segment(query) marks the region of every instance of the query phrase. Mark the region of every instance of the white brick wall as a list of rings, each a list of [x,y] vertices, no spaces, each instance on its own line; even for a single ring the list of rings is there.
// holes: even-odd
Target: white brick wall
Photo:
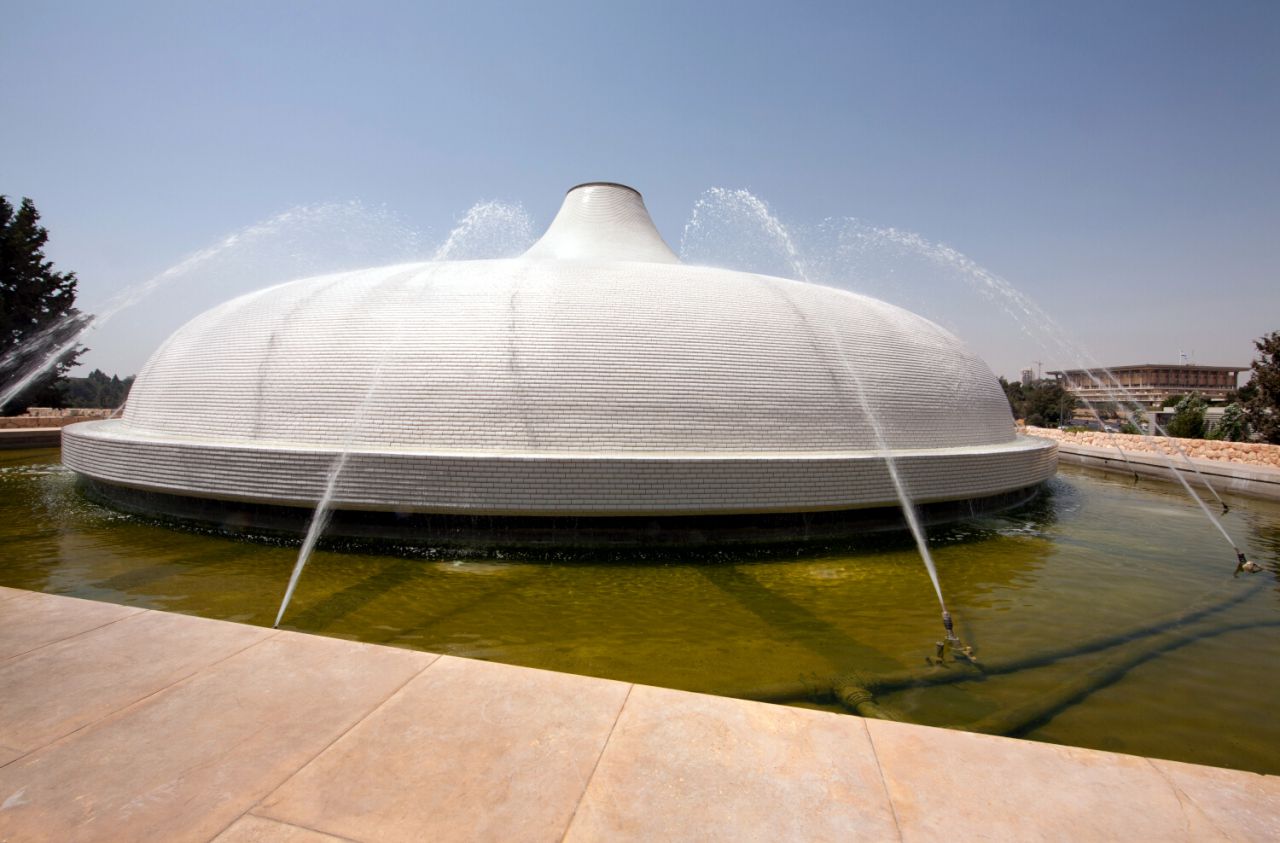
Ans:
[[[896,499],[882,460],[877,455],[783,454],[751,457],[586,455],[577,456],[449,455],[359,451],[349,459],[335,494],[337,508],[513,515],[712,514],[725,513],[811,511],[896,505]],[[335,451],[200,444],[119,436],[120,421],[73,425],[63,432],[63,459],[74,470],[107,482],[150,491],[288,505],[314,505],[324,490],[328,470],[339,454]],[[902,455],[897,462],[907,488],[919,503],[985,497],[1040,483],[1056,470],[1056,445],[1048,440],[1022,437],[1002,446],[932,450]]]

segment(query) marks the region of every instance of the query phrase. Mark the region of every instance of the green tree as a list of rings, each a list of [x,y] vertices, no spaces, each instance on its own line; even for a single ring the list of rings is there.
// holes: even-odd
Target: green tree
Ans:
[[[123,404],[134,381],[134,375],[123,379],[115,375],[109,377],[100,370],[94,369],[88,376],[80,378],[76,377],[67,378],[64,389],[66,406],[88,408],[115,408]]]
[[[1233,402],[1225,408],[1222,415],[1218,421],[1208,433],[1206,438],[1214,440],[1229,441],[1244,441],[1248,438],[1249,430],[1244,408],[1238,403]]]
[[[1256,384],[1251,380],[1227,395],[1230,401],[1241,404],[1242,406],[1247,406],[1248,402],[1253,399],[1257,392]]]
[[[1207,403],[1199,394],[1191,393],[1182,398],[1175,406],[1175,414],[1165,430],[1170,436],[1184,438],[1203,438],[1204,432]]]
[[[72,340],[85,319],[74,306],[77,280],[73,272],[56,272],[42,253],[48,238],[47,230],[39,224],[39,214],[31,200],[24,198],[16,211],[5,196],[0,196],[0,389],[8,389],[34,368],[39,368],[44,360],[61,345]],[[76,344],[58,356],[49,368],[1,408],[0,413],[11,415],[20,413],[33,404],[61,406],[61,379],[85,349]]]
[[[1040,380],[1024,389],[1023,404],[1023,411],[1028,424],[1037,424],[1041,426],[1055,426],[1072,417],[1074,409],[1080,404],[1079,400],[1056,381]]]
[[[1252,364],[1251,395],[1246,406],[1245,412],[1248,424],[1257,438],[1265,442],[1280,444],[1280,331],[1274,331],[1254,341],[1259,354]]]
[[[1141,407],[1134,407],[1127,410],[1119,432],[1132,435],[1141,435],[1147,427],[1147,422],[1146,415]]]
[[[1019,382],[1010,382],[1001,375],[998,379],[1000,385],[1010,405],[1011,412],[1017,420],[1024,418],[1022,411],[1023,393],[1023,385]]]
[[[1092,404],[1099,417],[1105,419],[1115,419],[1120,417],[1119,405],[1115,402],[1111,401],[1094,401]]]
[[[1017,382],[1011,383],[1002,377],[998,379],[1010,404],[1011,410],[1015,418],[1024,419],[1029,426],[1053,426],[1070,417],[1071,413],[1080,403],[1076,397],[1062,387],[1056,380],[1039,380],[1027,385]]]

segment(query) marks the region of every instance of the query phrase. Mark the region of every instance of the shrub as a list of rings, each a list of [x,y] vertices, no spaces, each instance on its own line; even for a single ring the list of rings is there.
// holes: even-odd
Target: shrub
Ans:
[[[1225,408],[1223,414],[1217,423],[1209,432],[1206,438],[1215,440],[1239,442],[1248,440],[1249,434],[1249,427],[1244,408],[1238,403],[1232,403]]]
[[[1175,437],[1200,439],[1204,436],[1206,401],[1198,395],[1193,393],[1185,396],[1175,405],[1175,414],[1167,428],[1167,434]]]

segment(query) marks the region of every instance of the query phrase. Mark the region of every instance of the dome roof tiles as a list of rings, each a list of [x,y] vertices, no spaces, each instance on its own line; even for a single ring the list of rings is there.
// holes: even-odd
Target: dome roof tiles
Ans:
[[[173,334],[140,372],[121,420],[72,426],[64,432],[64,461],[82,475],[114,485],[184,496],[307,505],[318,499],[339,454],[350,453],[334,502],[338,507],[501,514],[612,514],[800,511],[895,504],[869,407],[917,500],[943,501],[1004,494],[1042,482],[1055,468],[1054,444],[1017,436],[1004,394],[988,367],[953,335],[919,316],[875,299],[808,283],[679,263],[658,234],[634,190],[598,183],[572,190],[547,234],[520,259],[410,264],[305,279],[239,297],[199,316]]]
[[[508,260],[429,264],[305,280],[245,296],[208,312],[178,331],[143,370],[124,414],[126,425],[142,434],[319,446],[395,446],[427,451],[788,452],[876,450],[877,443],[855,393],[859,381],[893,449],[995,444],[1014,440],[1013,423],[1002,393],[985,364],[942,328],[898,308],[844,291],[718,269],[629,263]]]

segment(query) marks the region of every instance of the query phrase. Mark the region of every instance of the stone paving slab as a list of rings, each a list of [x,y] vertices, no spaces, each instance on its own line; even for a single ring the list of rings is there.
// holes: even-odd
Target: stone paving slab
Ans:
[[[898,838],[893,814],[864,722],[858,718],[641,686],[634,687],[566,838],[573,841],[712,839],[878,841]]]
[[[96,629],[97,634],[77,635],[0,663],[0,687],[6,690],[0,698],[0,744],[27,750],[38,748],[167,687],[201,669],[238,652],[271,634],[270,630],[172,614],[148,611],[135,614]]]
[[[1151,758],[1151,763],[1172,783],[1181,798],[1194,803],[1220,829],[1232,840],[1280,840],[1280,778],[1212,767]]]
[[[0,607],[0,659],[7,659],[68,638],[139,613],[142,609],[92,601],[72,599],[51,599],[49,595],[4,588],[3,592],[9,596]]]
[[[304,828],[252,815],[246,815],[235,822],[231,827],[215,838],[214,843],[343,843],[349,838],[341,838]]]
[[[103,720],[0,768],[0,794],[14,803],[0,814],[0,839],[27,840],[205,841],[212,838],[325,748],[432,661],[431,655],[281,632]]]
[[[0,589],[0,653],[20,651],[0,664],[0,763],[0,841],[217,840],[224,843],[432,840],[860,840],[1280,840],[1280,778],[1200,766],[721,698],[119,607],[68,598]]]
[[[1181,802],[1172,787],[1145,758],[1071,747],[868,719],[868,726],[904,841],[951,839],[1052,840],[1222,840],[1224,836],[1194,804]]]
[[[496,664],[444,657],[266,800],[255,813],[353,839],[382,841],[465,840],[560,840],[582,796],[629,691],[625,683]]]

